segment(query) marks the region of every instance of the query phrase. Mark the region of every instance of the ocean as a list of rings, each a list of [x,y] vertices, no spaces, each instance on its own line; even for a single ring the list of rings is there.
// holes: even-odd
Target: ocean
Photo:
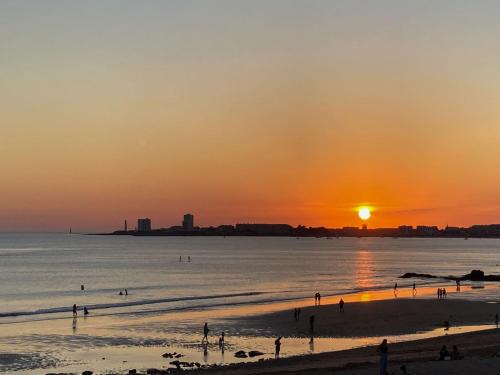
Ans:
[[[250,303],[308,297],[317,291],[325,295],[350,293],[356,291],[391,287],[399,276],[406,272],[429,273],[439,275],[461,275],[477,268],[491,274],[500,274],[500,239],[433,239],[353,238],[327,239],[321,238],[197,237],[142,237],[53,234],[1,234],[0,241],[0,319],[4,321],[16,315],[16,320],[40,318],[47,314],[71,310],[71,305],[86,306],[96,312],[136,312],[162,308],[166,310],[195,308],[201,306]],[[129,290],[127,296],[118,294],[125,289]],[[83,283],[85,291],[79,290]]]
[[[406,272],[428,273],[438,275],[462,275],[479,268],[489,274],[500,274],[500,239],[333,238],[185,237],[146,237],[61,234],[0,234],[0,324],[3,332],[0,336],[0,351],[32,355],[31,360],[17,358],[0,361],[0,371],[7,372],[50,367],[61,359],[60,346],[64,346],[74,353],[98,347],[148,346],[190,342],[194,331],[189,328],[214,315],[213,311],[309,298],[316,292],[329,296],[392,288],[396,280],[401,288],[414,282],[397,278]],[[91,318],[86,324],[88,331],[83,331],[73,322],[72,331],[66,320],[71,319],[72,304],[89,308]],[[160,328],[152,322],[154,317],[177,313],[176,326],[164,322]],[[484,299],[498,299],[498,288],[480,295]],[[154,333],[147,342],[146,331]],[[60,333],[61,326],[69,330]],[[37,361],[34,356],[44,357]]]

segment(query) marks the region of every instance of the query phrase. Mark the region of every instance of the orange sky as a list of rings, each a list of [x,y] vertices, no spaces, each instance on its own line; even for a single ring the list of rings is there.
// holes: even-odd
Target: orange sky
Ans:
[[[215,1],[211,5],[188,1],[156,2],[60,2],[39,3],[1,2],[0,16],[0,231],[65,230],[70,226],[81,231],[116,229],[126,217],[132,224],[140,216],[151,216],[154,227],[178,224],[184,212],[193,212],[199,225],[242,222],[286,222],[292,224],[337,226],[361,224],[353,208],[364,203],[377,208],[368,226],[393,226],[403,224],[463,225],[500,222],[500,42],[500,5],[490,2],[372,2],[251,2]]]

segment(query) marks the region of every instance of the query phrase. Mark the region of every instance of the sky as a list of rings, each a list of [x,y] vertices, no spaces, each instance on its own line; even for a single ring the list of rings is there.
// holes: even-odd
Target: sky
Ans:
[[[374,208],[368,227],[383,227],[401,225],[461,225],[500,223],[500,3],[496,1],[316,1],[237,1],[123,1],[19,1],[2,0],[0,10],[0,231],[67,231],[103,231],[121,228],[124,218],[133,224],[138,217],[151,217],[154,228],[179,224],[184,213],[192,212],[199,226],[255,222],[334,227],[361,224],[354,208],[364,204]]]

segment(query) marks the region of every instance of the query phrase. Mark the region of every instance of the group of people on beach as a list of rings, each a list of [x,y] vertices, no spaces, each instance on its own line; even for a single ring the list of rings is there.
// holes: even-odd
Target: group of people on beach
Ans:
[[[321,303],[321,295],[318,291],[317,294],[316,292],[314,296],[315,304],[315,305],[319,306]]]
[[[78,307],[75,303],[72,308],[73,313],[73,317],[76,318],[78,314]],[[83,308],[84,317],[85,316],[89,315],[89,311],[85,305]]]
[[[437,291],[437,298],[440,299],[446,299],[447,295],[447,293],[446,288],[438,288]]]

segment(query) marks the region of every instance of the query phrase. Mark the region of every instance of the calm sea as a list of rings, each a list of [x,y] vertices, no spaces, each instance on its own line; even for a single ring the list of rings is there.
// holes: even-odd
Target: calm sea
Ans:
[[[391,287],[399,276],[406,272],[418,272],[442,275],[462,275],[473,269],[480,269],[491,274],[500,274],[500,239],[432,239],[354,238],[329,239],[323,238],[189,237],[154,237],[98,236],[59,234],[0,234],[0,323],[23,320],[38,320],[70,311],[72,305],[87,306],[95,314],[135,313],[148,311],[175,310],[251,303],[308,297],[317,291],[325,295],[342,294],[354,291]],[[128,296],[118,294],[123,289],[128,289]],[[85,291],[79,290],[83,283]]]

